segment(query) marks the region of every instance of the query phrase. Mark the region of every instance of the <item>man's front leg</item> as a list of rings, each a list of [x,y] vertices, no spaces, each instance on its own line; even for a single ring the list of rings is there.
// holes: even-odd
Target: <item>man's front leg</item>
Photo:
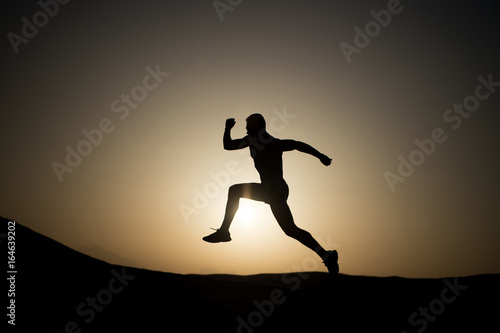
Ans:
[[[237,185],[232,185],[229,189],[228,193],[228,197],[226,205],[225,214],[220,230],[229,231],[230,226],[239,207],[239,201],[241,197],[242,193],[242,188],[243,184],[235,184]]]

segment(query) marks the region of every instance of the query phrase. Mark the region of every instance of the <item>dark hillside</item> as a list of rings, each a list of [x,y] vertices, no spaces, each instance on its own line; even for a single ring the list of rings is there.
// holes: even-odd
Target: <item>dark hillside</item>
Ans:
[[[112,265],[82,254],[16,223],[15,326],[16,331],[57,332],[118,332],[122,331],[151,332],[173,331],[200,332],[344,332],[429,332],[486,331],[497,326],[496,316],[499,312],[500,275],[486,275],[441,279],[409,279],[394,277],[385,278],[341,275],[336,281],[330,281],[326,273],[263,274],[250,276],[220,275],[181,275]],[[8,220],[2,220],[2,232],[6,233]],[[3,253],[7,253],[6,239],[2,238]]]

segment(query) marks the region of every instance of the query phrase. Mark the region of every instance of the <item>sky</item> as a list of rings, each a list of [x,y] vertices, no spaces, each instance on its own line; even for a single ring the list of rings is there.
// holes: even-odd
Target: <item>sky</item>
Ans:
[[[247,151],[224,151],[221,142],[226,118],[236,118],[233,138],[245,136],[245,117],[256,112],[265,116],[269,132],[279,138],[304,141],[334,160],[327,168],[314,157],[295,151],[284,153],[284,176],[290,188],[289,204],[298,226],[309,231],[325,248],[338,250],[341,273],[356,275],[419,277],[437,277],[500,273],[499,165],[500,47],[498,40],[500,26],[493,3],[486,1],[262,1],[70,1],[18,1],[3,9],[2,81],[0,152],[3,158],[0,175],[0,214],[77,250],[110,262],[170,272],[203,274],[216,273],[251,274],[296,271],[326,271],[313,252],[282,233],[267,204],[243,199],[231,229],[232,242],[212,245],[201,240],[221,224],[229,185],[260,180]]]

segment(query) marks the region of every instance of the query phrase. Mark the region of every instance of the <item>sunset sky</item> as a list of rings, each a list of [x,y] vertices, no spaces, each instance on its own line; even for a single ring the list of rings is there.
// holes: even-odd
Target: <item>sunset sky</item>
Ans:
[[[232,243],[208,244],[201,240],[221,224],[229,185],[260,180],[247,151],[224,151],[222,137],[226,118],[236,118],[233,138],[245,136],[245,118],[252,113],[263,113],[273,136],[306,142],[333,159],[332,166],[325,167],[316,158],[293,150],[284,154],[284,176],[290,187],[289,203],[297,225],[309,231],[326,248],[338,250],[341,273],[357,275],[424,277],[500,273],[500,176],[499,122],[500,118],[500,23],[494,1],[268,1],[260,0],[230,1],[73,1],[55,6],[56,1],[47,0],[47,15],[36,1],[20,1],[3,10],[2,76],[4,91],[2,98],[0,148],[2,159],[0,178],[0,214],[75,249],[111,262],[177,273],[223,273],[248,274],[316,270],[326,271],[310,250],[283,234],[266,204],[243,199],[231,229]]]

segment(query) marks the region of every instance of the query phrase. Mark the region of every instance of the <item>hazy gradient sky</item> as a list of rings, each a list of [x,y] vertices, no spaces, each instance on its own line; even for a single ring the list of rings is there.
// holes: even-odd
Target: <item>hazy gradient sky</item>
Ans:
[[[76,249],[82,249],[104,260],[179,273],[228,273],[245,274],[299,270],[324,270],[309,250],[282,233],[266,204],[243,200],[231,230],[233,242],[213,245],[200,240],[222,221],[228,185],[260,180],[247,153],[223,151],[222,140],[225,118],[236,118],[233,137],[245,136],[245,118],[252,113],[263,113],[274,136],[305,141],[334,159],[328,168],[314,158],[296,151],[284,154],[284,175],[290,187],[289,203],[297,224],[312,233],[324,246],[339,250],[341,273],[364,275],[422,277],[500,273],[499,138],[500,87],[482,81],[500,82],[500,24],[494,2],[486,1],[356,1],[244,1],[219,16],[211,0],[203,1],[76,1],[50,8],[53,18],[39,13],[41,7],[34,1],[20,1],[3,10],[2,81],[0,152],[2,156],[0,214]],[[419,164],[405,180],[390,187],[384,173],[397,174],[401,157]],[[428,156],[413,151],[418,148],[414,141],[428,139],[437,127],[441,141]],[[88,156],[69,158],[75,166],[58,177],[53,162],[67,166],[68,146]],[[347,60],[340,46],[342,42],[359,47]],[[370,41],[356,36],[355,26],[363,30],[368,22]],[[465,100],[474,111],[452,111]],[[371,11],[378,13],[385,26],[377,25]],[[26,23],[34,20],[40,25],[35,33]],[[390,20],[380,12],[389,7],[393,12]],[[90,132],[96,144],[90,144],[82,131]]]

